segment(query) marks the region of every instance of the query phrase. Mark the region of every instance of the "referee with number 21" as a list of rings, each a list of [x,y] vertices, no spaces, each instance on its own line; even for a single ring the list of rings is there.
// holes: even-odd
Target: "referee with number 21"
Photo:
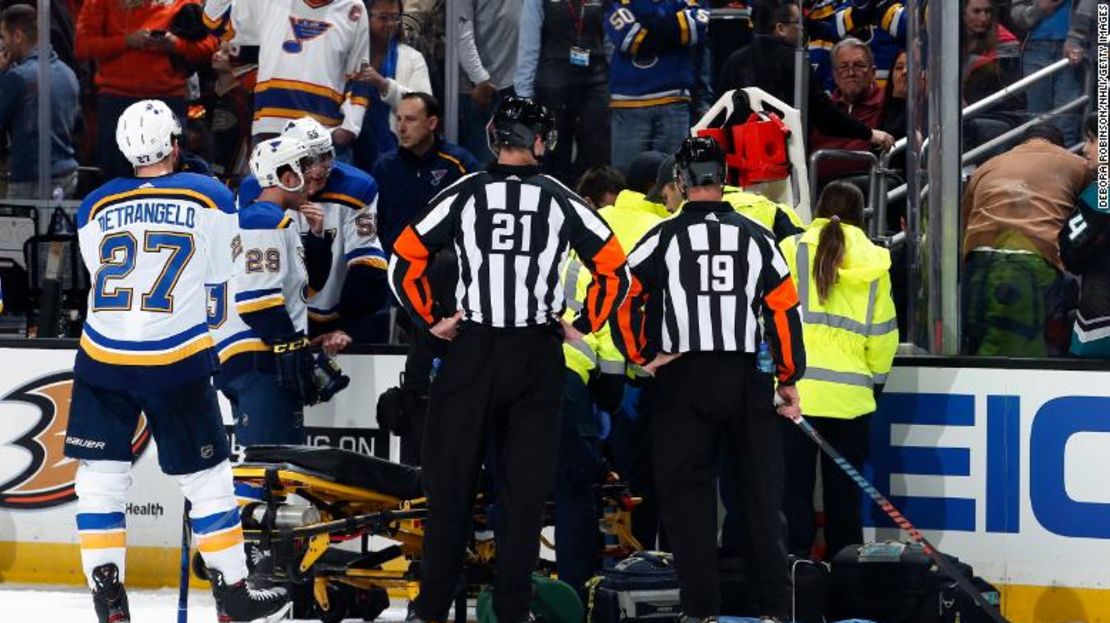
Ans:
[[[782,508],[783,458],[779,418],[774,414],[774,373],[784,415],[797,414],[799,399],[794,385],[805,365],[798,297],[785,260],[766,229],[734,211],[721,197],[725,171],[723,154],[713,138],[686,138],[675,158],[675,180],[688,200],[678,215],[650,229],[627,258],[632,275],[629,297],[614,316],[619,334],[618,347],[656,379],[657,390],[652,412],[652,451],[663,525],[673,548],[686,620],[716,618],[720,605],[716,546],[717,524],[716,485],[719,440],[734,445],[738,483],[745,498],[744,508],[753,559],[749,561],[764,622],[788,619],[789,594]]]
[[[423,481],[430,508],[424,542],[420,593],[410,612],[410,620],[443,621],[455,594],[471,523],[476,482],[487,439],[492,439],[499,510],[495,528],[497,551],[494,609],[500,623],[519,623],[528,619],[532,591],[531,574],[537,563],[544,506],[555,477],[565,363],[561,343],[600,329],[624,298],[630,283],[624,253],[607,225],[576,195],[554,179],[540,173],[539,159],[555,146],[554,116],[544,107],[528,99],[507,97],[489,124],[490,142],[499,159],[489,170],[465,176],[432,200],[426,212],[398,236],[389,269],[390,284],[402,304],[437,337],[453,341],[431,390],[423,450]],[[452,317],[436,318],[426,273],[429,255],[450,244],[457,252],[460,277],[454,299],[442,308],[459,310]],[[560,321],[565,304],[559,273],[572,249],[594,275],[583,311],[573,324]]]

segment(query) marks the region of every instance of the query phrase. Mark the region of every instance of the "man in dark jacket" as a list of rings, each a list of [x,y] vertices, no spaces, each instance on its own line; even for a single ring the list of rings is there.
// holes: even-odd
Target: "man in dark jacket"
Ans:
[[[440,104],[434,97],[425,93],[413,92],[403,96],[396,112],[399,149],[381,156],[375,164],[372,174],[379,184],[378,229],[380,239],[387,255],[391,255],[393,242],[403,229],[422,212],[434,196],[464,175],[476,171],[479,167],[472,155],[463,148],[445,141],[439,134]]]
[[[757,87],[788,104],[794,103],[795,49],[801,35],[801,17],[796,4],[787,0],[765,0],[755,6],[756,34],[751,44],[733,53],[724,64],[718,83],[718,91],[722,93],[742,87]],[[834,106],[827,94],[821,88],[811,67],[809,79],[809,120],[816,129],[829,136],[867,140],[871,146],[887,150],[894,144],[894,138],[884,131],[870,128]]]

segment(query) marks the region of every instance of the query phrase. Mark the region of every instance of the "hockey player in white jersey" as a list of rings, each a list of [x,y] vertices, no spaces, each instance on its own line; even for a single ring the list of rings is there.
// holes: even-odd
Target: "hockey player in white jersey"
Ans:
[[[378,185],[371,176],[356,168],[335,160],[331,137],[323,126],[309,116],[286,124],[282,136],[299,139],[306,143],[315,161],[308,175],[308,200],[324,209],[324,233],[331,244],[331,264],[325,285],[314,291],[308,300],[309,334],[331,354],[338,347],[351,341],[372,342],[385,336],[381,327],[375,325],[375,312],[386,308],[389,298],[386,276],[387,260],[377,234]],[[241,209],[255,200],[260,191],[258,180],[248,175],[240,185],[238,201]],[[301,213],[295,216],[303,232],[307,224]]]
[[[147,99],[128,107],[118,121],[116,138],[120,150],[134,166],[135,176],[115,179],[89,195],[78,210],[77,225],[82,258],[92,277],[88,314],[75,363],[72,405],[65,441],[65,455],[79,461],[76,477],[77,521],[83,566],[100,622],[125,623],[130,620],[125,589],[125,511],[132,459],[131,440],[141,413],[145,413],[157,446],[162,471],[174,477],[191,505],[190,521],[201,554],[208,568],[222,621],[276,620],[290,608],[284,590],[254,590],[247,585],[243,535],[233,486],[228,443],[210,376],[212,371],[212,341],[206,325],[205,286],[231,280],[242,251],[231,193],[214,179],[190,173],[173,173],[179,154],[180,124],[165,103]]]
[[[252,132],[257,140],[277,135],[288,120],[310,115],[334,132],[337,144],[344,147],[353,143],[361,129],[371,90],[369,83],[352,79],[369,63],[369,29],[364,0],[235,0],[231,6],[229,27],[234,34],[231,40],[233,47],[257,45],[259,49],[258,76],[254,92],[254,121]]]
[[[317,402],[317,388],[307,332],[307,296],[310,285],[319,286],[317,272],[325,278],[330,264],[330,248],[322,236],[322,212],[305,222],[313,229],[302,237],[297,210],[302,209],[307,189],[307,171],[314,163],[307,144],[286,136],[262,141],[253,152],[249,166],[262,188],[260,196],[238,211],[245,265],[224,291],[218,287],[210,289],[209,326],[216,338],[220,369],[215,381],[232,403],[237,443],[244,446],[268,443],[304,444],[303,406]],[[315,246],[306,255],[305,243]]]

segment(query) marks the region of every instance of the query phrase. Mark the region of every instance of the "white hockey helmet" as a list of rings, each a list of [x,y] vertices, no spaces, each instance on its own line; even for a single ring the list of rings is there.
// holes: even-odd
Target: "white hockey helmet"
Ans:
[[[302,162],[311,158],[309,147],[303,142],[293,138],[283,136],[260,142],[255,148],[250,159],[250,167],[252,172],[262,188],[278,187],[289,192],[300,192],[304,187],[306,182]],[[297,176],[299,181],[295,187],[288,187],[281,182],[279,170],[288,165]]]
[[[298,119],[288,121],[282,130],[282,136],[299,140],[307,145],[312,156],[317,157],[325,155],[334,155],[332,135],[328,129],[311,116],[306,116]]]
[[[118,119],[116,131],[116,143],[123,154],[133,166],[146,166],[158,163],[172,155],[174,137],[179,137],[182,133],[181,125],[175,114],[164,102],[157,100],[142,100],[129,106]]]

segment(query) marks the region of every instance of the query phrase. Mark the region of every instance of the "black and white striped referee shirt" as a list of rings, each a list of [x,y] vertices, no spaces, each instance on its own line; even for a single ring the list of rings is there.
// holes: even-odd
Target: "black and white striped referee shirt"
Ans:
[[[794,383],[804,371],[805,358],[798,298],[787,264],[769,232],[746,217],[736,214],[728,202],[687,202],[678,215],[657,225],[642,238],[628,258],[632,279],[629,295],[614,316],[618,337],[615,342],[629,360],[644,366],[659,352],[756,352],[763,338],[757,318],[762,316],[776,367],[776,374],[781,383]]]
[[[431,291],[425,275],[430,254],[447,245],[453,245],[458,258],[459,276],[454,302],[441,307],[462,310],[466,320],[494,327],[525,327],[554,323],[565,309],[564,291],[558,278],[572,248],[594,275],[582,314],[574,325],[586,334],[600,329],[627,293],[629,278],[624,253],[608,226],[582,199],[553,178],[540,174],[538,167],[497,166],[463,177],[431,201],[426,212],[405,228],[396,241],[389,268],[389,284],[403,305],[430,325],[434,323]]]

